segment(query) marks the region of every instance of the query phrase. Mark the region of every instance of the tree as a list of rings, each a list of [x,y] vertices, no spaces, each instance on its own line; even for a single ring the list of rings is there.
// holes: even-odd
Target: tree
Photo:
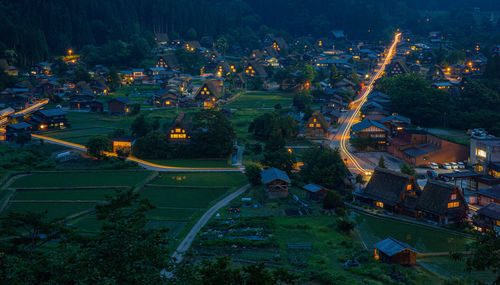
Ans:
[[[323,209],[330,210],[340,208],[345,208],[344,202],[343,199],[339,193],[335,191],[328,191],[323,201]]]
[[[348,233],[353,230],[355,226],[354,222],[351,221],[347,218],[339,218],[337,221],[337,229],[343,232]]]
[[[416,174],[415,168],[408,164],[404,163],[400,165],[400,169],[401,173],[409,175],[411,175],[411,176]]]
[[[232,154],[234,142],[236,135],[232,122],[228,120],[225,114],[221,111],[214,110],[210,109],[211,110],[203,110],[197,113],[193,121],[194,130],[192,135],[194,147],[193,150],[197,152],[199,155],[207,157],[223,157]]]
[[[228,51],[229,45],[227,38],[223,36],[220,36],[216,41],[215,45],[216,45],[217,50],[223,54],[225,56],[227,49]]]
[[[293,99],[293,106],[294,106],[300,111],[301,111],[305,110],[306,106],[310,104],[312,101],[312,96],[311,96],[309,91],[305,90],[302,90],[302,91],[295,93]]]
[[[378,166],[378,167],[382,168],[386,168],[384,156],[382,154],[379,159]]]
[[[198,36],[198,35],[195,29],[194,28],[190,28],[187,32],[187,39],[190,40],[196,40]]]
[[[92,136],[88,141],[86,145],[87,151],[88,154],[97,158],[97,159],[101,159],[105,157],[105,152],[112,150],[111,149],[111,142],[109,138],[105,136]]]
[[[131,131],[132,135],[138,138],[146,136],[152,129],[152,128],[151,124],[147,121],[145,116],[144,115],[140,115],[132,122],[131,127]]]
[[[255,186],[261,184],[261,168],[258,164],[252,163],[250,164],[245,165],[245,174],[247,177],[251,185]]]
[[[157,131],[148,133],[145,137],[139,137],[134,144],[132,148],[132,152],[134,156],[145,159],[167,159],[172,157],[172,149],[169,142],[164,134],[160,132]]]
[[[333,64],[332,65],[330,71],[329,77],[330,83],[333,87],[333,83],[334,84],[340,80],[338,71],[337,67]]]
[[[121,85],[121,79],[117,69],[114,66],[110,68],[109,75],[109,85],[112,91],[114,91],[118,89]]]
[[[264,153],[264,156],[261,162],[266,166],[278,168],[290,173],[294,166],[295,162],[293,155],[283,148],[280,149],[275,151],[267,152]]]
[[[73,82],[76,83],[83,81],[84,82],[90,82],[91,78],[90,74],[88,72],[85,68],[80,66],[81,67],[76,68],[73,75]]]
[[[130,115],[133,116],[134,116],[140,113],[141,109],[141,105],[137,103],[133,104],[132,103]]]
[[[303,181],[310,182],[332,189],[342,190],[344,183],[344,179],[347,175],[347,169],[339,154],[338,150],[333,150],[321,147],[315,147],[307,150],[302,157],[304,164],[299,173],[299,174]]]
[[[22,147],[27,143],[31,141],[31,135],[27,134],[18,134],[15,139],[15,142],[21,146]]]

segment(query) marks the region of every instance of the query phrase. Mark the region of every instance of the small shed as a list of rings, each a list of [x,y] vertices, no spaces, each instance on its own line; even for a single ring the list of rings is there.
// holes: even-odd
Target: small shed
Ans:
[[[391,237],[388,237],[374,245],[374,255],[375,259],[380,260],[387,263],[397,264],[407,266],[411,266],[416,264],[416,258],[417,250],[405,243],[397,240]]]
[[[322,186],[312,183],[303,186],[303,188],[307,193],[307,198],[312,201],[319,201],[323,200],[326,196],[326,195],[329,190],[326,188]]]
[[[130,109],[129,103],[130,101],[128,98],[124,97],[117,97],[108,101],[108,109],[110,114],[125,114],[129,113]]]
[[[93,112],[101,113],[104,112],[104,101],[96,99],[94,99],[90,104],[90,111]]]
[[[288,196],[288,187],[291,182],[287,174],[283,171],[276,168],[270,168],[262,171],[261,174],[262,182],[265,184],[266,188],[267,195],[269,199],[284,198]]]
[[[135,142],[135,138],[130,136],[123,136],[121,137],[115,137],[111,139],[112,143],[113,152],[122,151],[120,152],[126,153],[130,153],[133,145]]]

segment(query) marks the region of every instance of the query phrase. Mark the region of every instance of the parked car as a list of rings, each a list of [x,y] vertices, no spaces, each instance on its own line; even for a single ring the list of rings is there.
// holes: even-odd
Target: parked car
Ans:
[[[428,177],[431,179],[438,179],[438,176],[436,172],[432,170],[429,170],[426,172]]]
[[[458,164],[455,162],[451,162],[450,164],[453,170],[454,169],[458,169]]]
[[[459,162],[457,163],[459,168],[462,169],[466,168],[465,167],[465,163],[463,162]]]
[[[442,163],[442,167],[445,169],[451,170],[452,168],[450,164],[448,163],[444,163],[443,165]]]
[[[434,163],[435,162],[430,162],[429,165],[430,168],[433,169],[438,169],[439,168],[438,164]]]

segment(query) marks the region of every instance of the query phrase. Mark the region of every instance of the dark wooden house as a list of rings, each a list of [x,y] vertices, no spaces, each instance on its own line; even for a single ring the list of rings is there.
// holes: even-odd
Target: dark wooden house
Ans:
[[[191,118],[183,112],[179,113],[170,126],[167,131],[167,137],[170,142],[174,144],[188,144],[191,142],[192,122]]]
[[[179,100],[178,95],[176,90],[172,89],[168,90],[166,89],[162,89],[157,91],[156,91],[153,96],[153,104],[158,107],[177,107],[179,104]]]
[[[95,99],[90,103],[90,111],[93,112],[100,113],[104,112],[104,106],[105,102],[101,100]]]
[[[489,205],[487,204],[493,203],[500,204],[500,185],[495,185],[487,188],[483,188],[478,190],[478,204],[484,206]]]
[[[403,60],[394,60],[387,68],[386,72],[388,75],[389,76],[393,76],[398,75],[411,73],[411,72],[409,68]]]
[[[317,201],[321,201],[326,197],[327,193],[329,190],[326,188],[322,186],[312,183],[311,183],[304,186],[303,187],[307,194],[307,199],[317,202]]]
[[[489,230],[494,231],[500,237],[500,204],[494,203],[490,203],[477,211],[477,216],[474,222],[475,227],[479,230],[483,232]]]
[[[117,97],[108,101],[108,110],[110,114],[115,115],[122,115],[126,114],[130,112],[130,107],[129,102],[131,101],[127,98],[125,97]]]
[[[422,192],[415,178],[401,173],[382,168],[376,168],[370,180],[364,190],[354,192],[354,198],[358,201],[369,204],[370,206],[382,208],[390,212],[401,213],[417,217],[416,208],[419,196]]]
[[[262,171],[261,174],[262,182],[264,183],[266,190],[267,195],[269,199],[284,198],[288,197],[288,187],[291,182],[287,174],[283,171],[276,168],[270,168]]]
[[[316,139],[325,139],[329,136],[329,132],[330,124],[321,113],[318,109],[311,116],[308,120],[304,127],[305,135],[307,138]]]
[[[21,123],[11,124],[6,126],[5,139],[7,141],[16,141],[18,137],[22,135],[26,135],[31,136],[32,125],[29,124],[25,122],[19,122]]]
[[[33,126],[33,130],[41,130],[41,131],[49,129],[55,129],[60,128],[60,129],[64,128],[68,126],[66,115],[66,111],[57,108],[55,109],[47,109],[36,111],[31,118],[29,122]]]
[[[418,200],[417,206],[417,210],[420,216],[426,219],[435,221],[441,224],[445,224],[463,221],[467,217],[468,205],[462,193],[457,186],[452,185],[437,181],[429,180],[425,186]]]
[[[405,243],[397,240],[391,237],[388,237],[374,245],[374,255],[375,259],[380,260],[386,263],[403,265],[404,266],[412,266],[416,264],[416,258],[417,250]]]

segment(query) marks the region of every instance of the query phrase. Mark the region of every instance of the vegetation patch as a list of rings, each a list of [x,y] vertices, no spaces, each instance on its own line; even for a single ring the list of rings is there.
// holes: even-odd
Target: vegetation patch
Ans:
[[[220,172],[198,172],[196,173],[162,173],[158,178],[154,180],[151,184],[157,185],[174,186],[200,186],[223,187],[233,187],[242,186],[246,184],[247,180],[244,174],[237,172],[226,173]]]

